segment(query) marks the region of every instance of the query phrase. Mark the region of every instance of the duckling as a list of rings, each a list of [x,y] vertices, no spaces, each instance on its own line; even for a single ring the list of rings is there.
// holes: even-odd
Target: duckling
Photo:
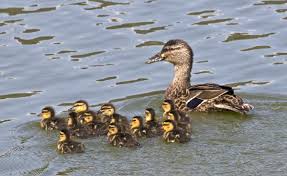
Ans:
[[[178,128],[177,127],[175,121],[171,120],[166,120],[162,123],[162,127],[164,132],[162,137],[165,142],[170,143],[175,143],[173,142],[180,143],[185,143],[189,141],[190,141],[190,135],[188,135],[182,130]]]
[[[58,129],[62,128],[65,124],[65,120],[63,118],[59,118],[55,116],[55,112],[54,108],[50,106],[46,106],[41,110],[40,117],[41,115],[40,127],[46,130],[51,130]]]
[[[82,134],[81,125],[78,123],[77,118],[77,114],[75,112],[71,112],[70,111],[69,116],[67,120],[67,130],[69,130],[71,136],[75,136],[78,137],[82,136]]]
[[[83,146],[85,145],[79,142],[74,141],[70,139],[70,134],[68,130],[67,129],[63,129],[62,131],[61,129],[59,136],[59,140],[57,144],[57,149],[60,154],[73,153],[80,153],[84,152],[85,147]]]
[[[178,128],[180,128],[185,131],[185,132],[187,135],[191,135],[192,128],[191,125],[191,121],[185,120],[187,121],[183,121],[183,120],[184,119],[179,117],[180,114],[175,111],[171,111],[166,114],[167,120],[171,120],[175,122]],[[188,119],[190,118],[185,118]]]
[[[140,145],[133,137],[133,136],[128,133],[121,132],[121,130],[119,126],[117,124],[111,123],[109,126],[108,132],[107,137],[108,135],[108,141],[112,146],[121,147],[125,147],[134,148],[140,146]]]
[[[246,114],[246,113],[254,108],[253,106],[244,102],[240,96],[234,94],[234,89],[231,87],[226,85],[222,85],[211,83],[201,84],[192,86],[190,83],[191,72],[193,63],[193,57],[194,55],[192,49],[187,42],[179,39],[173,39],[166,42],[161,51],[149,59],[146,63],[149,64],[160,61],[166,61],[174,65],[174,77],[171,83],[165,92],[165,98],[173,100],[177,109],[184,112],[195,112],[193,111],[202,112],[227,111],[231,111],[242,114]]]
[[[77,119],[79,123],[80,121],[80,119],[79,119],[82,114],[88,111],[89,111],[89,105],[87,101],[83,100],[78,100],[78,102],[77,100],[69,110],[77,113]]]
[[[87,136],[95,136],[104,135],[108,133],[102,129],[102,126],[103,124],[95,119],[95,115],[93,111],[88,111],[82,114],[80,120],[81,118],[81,123],[83,127],[85,130]]]
[[[130,124],[130,128],[131,134],[137,138],[139,138],[143,137],[147,135],[147,131],[145,129],[143,125],[143,120],[141,116],[135,116],[131,119]]]
[[[160,125],[157,121],[155,117],[155,113],[154,109],[150,108],[146,108],[148,109],[145,109],[145,114],[144,118],[145,116],[144,129],[145,127],[147,137],[151,137],[158,136],[162,134],[162,131]]]
[[[116,109],[115,106],[110,103],[109,103],[102,105],[99,111],[102,115],[107,116],[107,118],[110,118],[110,123],[114,123],[118,125],[121,129],[122,132],[129,132],[129,123],[128,119],[124,116],[120,115],[121,114],[116,113]]]

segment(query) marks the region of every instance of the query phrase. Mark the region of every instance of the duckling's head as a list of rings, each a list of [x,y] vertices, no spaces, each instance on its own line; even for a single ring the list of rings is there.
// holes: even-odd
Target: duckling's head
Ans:
[[[178,115],[175,111],[171,111],[167,113],[167,119],[174,121],[178,121]]]
[[[55,111],[53,107],[47,106],[48,107],[44,107],[41,111],[41,114],[40,115],[42,119],[49,119],[54,117],[55,115]]]
[[[141,116],[134,116],[131,120],[130,124],[130,128],[132,129],[139,128],[143,125],[143,120]]]
[[[120,132],[120,128],[116,125],[117,124],[111,123],[108,128],[108,131],[107,136],[115,135],[119,133]]]
[[[120,118],[120,115],[116,114],[115,114],[111,116],[110,123],[115,123],[115,124],[119,122]]]
[[[82,113],[83,112],[88,111],[89,107],[88,103],[87,102],[83,100],[78,100],[80,101],[77,101],[74,103],[72,108],[71,108],[74,112],[78,113]]]
[[[145,109],[145,122],[148,122],[156,120],[155,119],[155,112],[153,108],[149,108]]]
[[[70,134],[68,130],[66,129],[62,129],[61,131],[60,129],[59,138],[59,142],[63,142],[69,140],[70,138]]]
[[[67,125],[68,127],[72,127],[76,125],[77,123],[77,114],[75,112],[71,112],[70,111],[69,116],[67,120]]]
[[[166,99],[165,99],[162,104],[162,108],[165,113],[169,112],[174,110],[174,104],[172,100]]]
[[[169,40],[163,47],[161,51],[149,59],[146,63],[148,64],[160,61],[166,61],[171,63],[175,65],[192,65],[193,59],[193,52],[191,48],[188,44],[188,43],[182,40],[178,39],[172,39],[174,40]]]
[[[94,121],[94,113],[92,111],[89,111],[85,112],[83,115],[82,113],[81,119],[81,123],[84,124],[88,124]]]
[[[101,114],[105,115],[111,117],[109,116],[113,116],[116,110],[114,105],[110,103],[109,103],[102,105],[99,111],[100,111]]]
[[[175,127],[175,122],[172,120],[165,120],[162,124],[162,128],[164,131],[165,132],[170,132],[174,130],[176,126]]]

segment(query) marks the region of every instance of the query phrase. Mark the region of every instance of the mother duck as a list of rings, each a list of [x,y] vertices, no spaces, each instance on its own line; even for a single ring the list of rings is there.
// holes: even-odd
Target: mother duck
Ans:
[[[225,85],[221,85],[210,83],[194,85],[190,84],[191,73],[193,62],[193,52],[191,48],[188,43],[182,40],[178,39],[169,40],[163,47],[161,51],[149,59],[146,63],[149,64],[160,61],[166,61],[174,65],[174,76],[172,81],[168,87],[165,92],[165,99],[169,99],[173,100],[175,105],[178,110],[185,112],[189,112],[193,111],[202,112],[227,111],[231,111],[243,114],[253,109],[253,106],[249,104],[243,102],[242,98],[234,94],[234,90],[230,87]]]

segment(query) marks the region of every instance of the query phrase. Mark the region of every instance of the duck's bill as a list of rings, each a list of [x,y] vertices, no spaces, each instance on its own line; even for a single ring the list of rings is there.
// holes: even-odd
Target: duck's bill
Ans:
[[[161,56],[160,58],[160,53],[157,53],[157,54],[150,58],[144,63],[149,64],[156,62],[158,62],[164,60]]]

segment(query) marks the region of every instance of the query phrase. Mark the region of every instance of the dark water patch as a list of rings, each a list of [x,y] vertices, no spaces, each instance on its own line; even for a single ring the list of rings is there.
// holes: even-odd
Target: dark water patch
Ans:
[[[244,49],[239,50],[242,51],[248,51],[262,49],[267,49],[272,47],[268,46],[262,45],[264,46],[256,46]]]
[[[127,100],[140,98],[152,96],[162,94],[166,91],[161,90],[159,91],[154,91],[146,93],[133,95],[127,96],[123,98],[114,99],[110,101],[111,103],[125,101]]]
[[[95,65],[90,65],[90,67],[100,67],[109,66],[113,66],[115,64],[93,64]]]
[[[42,37],[38,37],[31,39],[22,39],[18,37],[14,37],[14,39],[15,39],[23,45],[32,45],[37,44],[43,41],[50,40],[54,38],[54,36],[40,36]]]
[[[106,29],[111,30],[118,29],[129,28],[141,26],[147,25],[154,24],[154,22],[135,22],[133,23],[126,23],[119,25],[112,26],[106,27]]]
[[[0,120],[0,124],[3,123],[11,121],[11,119],[6,119],[8,120]]]
[[[143,30],[138,29],[134,30],[137,34],[145,34],[152,33],[157,31],[166,30],[166,26],[161,26],[163,27],[154,27],[149,29]]]
[[[7,14],[11,16],[22,14],[37,13],[47,12],[56,10],[56,7],[48,7],[46,8],[41,8],[33,10],[24,10],[24,8],[0,8],[0,14],[3,13]]]
[[[264,57],[273,57],[282,56],[286,56],[287,54],[287,52],[277,52],[273,54],[264,55]]]
[[[99,14],[101,15],[97,15],[97,17],[107,17],[111,15],[103,14]]]
[[[287,9],[277,9],[276,12],[280,13],[284,13],[287,12]]]
[[[52,56],[56,55],[52,53],[49,53],[45,54],[45,56]]]
[[[82,169],[86,169],[83,167],[70,167],[68,168],[63,171],[59,171],[56,175],[62,176],[66,176],[67,174],[67,176],[76,171],[78,171]]]
[[[207,63],[209,61],[207,60],[201,60],[199,61],[194,62],[196,63]]]
[[[259,3],[255,3],[254,5],[279,5],[286,4],[287,2],[286,0],[263,0],[263,1]]]
[[[24,172],[23,175],[26,176],[32,176],[39,175],[43,175],[45,170],[47,170],[49,166],[49,163],[46,164],[41,167],[28,171]]]
[[[287,20],[287,17],[282,18],[285,20]]]
[[[100,3],[97,7],[87,8],[84,9],[87,10],[91,10],[102,9],[110,6],[123,5],[128,5],[131,3],[127,2],[116,2],[112,1],[98,0],[90,0],[91,2],[95,2]]]
[[[78,52],[74,50],[62,50],[56,53],[59,54],[64,54],[69,53]]]
[[[106,52],[104,51],[95,51],[97,52],[92,52],[83,54],[73,55],[70,57],[75,58],[84,58],[96,55],[101,54]]]
[[[195,23],[192,25],[206,25],[219,23],[223,23],[224,22],[234,20],[231,18],[225,18],[227,19],[222,19],[208,20]]]
[[[0,35],[6,34],[6,32],[0,32]]]
[[[227,39],[222,42],[230,42],[240,40],[245,40],[254,39],[267,37],[276,33],[259,34],[255,35],[257,34],[251,35],[253,34],[243,33],[231,33],[233,34],[229,35]]]
[[[232,22],[230,23],[226,23],[226,25],[238,25],[240,23]]]
[[[201,71],[193,73],[194,74],[215,74],[213,72],[206,70],[202,71]]]
[[[40,29],[27,29],[22,32],[24,33],[31,33],[40,31]]]
[[[249,81],[245,81],[233,83],[225,84],[228,86],[233,87],[237,87],[249,85],[265,85],[270,83],[272,82],[266,81],[257,81],[251,80]]]
[[[146,78],[137,78],[139,79],[125,81],[117,82],[116,85],[127,84],[129,84],[139,82],[149,80]]]
[[[22,93],[13,93],[4,95],[0,95],[0,100],[3,99],[11,99],[18,98],[29,97],[37,94],[43,91],[32,91],[34,92]]]
[[[106,77],[101,79],[95,80],[100,82],[114,79],[117,79],[117,76],[108,76],[110,77]]]
[[[164,43],[160,41],[147,41],[145,42],[144,42],[140,44],[136,45],[136,47],[140,47],[151,46],[160,46],[164,45]]]
[[[279,65],[286,64],[284,62],[274,62],[273,65]]]
[[[197,16],[208,13],[213,13],[216,11],[214,10],[205,10],[203,11],[191,12],[186,15]]]
[[[87,2],[78,2],[76,3],[71,3],[70,5],[80,6],[84,6],[88,5]]]

